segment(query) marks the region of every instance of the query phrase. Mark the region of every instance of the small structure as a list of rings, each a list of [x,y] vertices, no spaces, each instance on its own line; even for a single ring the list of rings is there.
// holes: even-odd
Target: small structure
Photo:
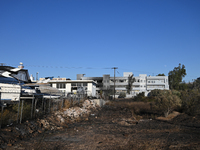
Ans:
[[[86,94],[88,96],[96,97],[96,82],[95,82],[92,80],[68,80],[65,78],[53,78],[53,79],[48,81],[49,85],[50,83],[52,87],[56,88],[64,93],[64,94],[66,97],[68,93],[81,94]]]

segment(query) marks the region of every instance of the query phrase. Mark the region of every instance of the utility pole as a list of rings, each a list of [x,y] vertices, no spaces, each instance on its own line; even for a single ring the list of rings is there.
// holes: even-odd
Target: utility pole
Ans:
[[[111,68],[114,69],[114,101],[115,99],[115,70],[119,68],[116,67]]]
[[[36,83],[38,80],[38,73],[40,72],[36,72]]]

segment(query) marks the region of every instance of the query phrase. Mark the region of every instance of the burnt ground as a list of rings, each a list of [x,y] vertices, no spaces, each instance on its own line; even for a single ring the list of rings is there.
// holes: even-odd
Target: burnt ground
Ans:
[[[76,149],[88,149],[95,150],[101,149],[105,150],[122,149],[144,150],[165,149],[179,150],[196,149],[200,149],[200,123],[199,116],[192,117],[182,114],[169,121],[165,121],[154,119],[149,119],[153,116],[150,114],[144,114],[144,111],[140,116],[134,114],[133,110],[125,105],[123,107],[120,103],[115,105],[106,105],[105,107],[95,110],[88,116],[82,118],[79,122],[71,123],[66,127],[61,130],[53,131],[47,130],[37,135],[38,136],[23,138],[18,140],[14,143],[1,148],[9,150],[9,149],[44,150],[46,149],[51,150],[67,149],[71,150]]]

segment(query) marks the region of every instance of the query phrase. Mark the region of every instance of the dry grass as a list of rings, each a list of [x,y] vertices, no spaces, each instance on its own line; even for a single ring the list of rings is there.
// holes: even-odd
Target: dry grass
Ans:
[[[166,117],[157,117],[156,119],[160,120],[164,120],[167,121],[171,120],[180,114],[179,112],[174,111]]]
[[[17,119],[18,119],[21,117],[21,110],[22,106],[21,104],[19,110],[19,114],[18,118],[17,118],[18,110],[18,104],[13,104],[15,105],[8,105],[8,107],[5,107],[3,110],[3,114],[1,114],[2,112],[1,108],[0,111],[0,117],[3,117],[1,118],[0,118],[2,121],[1,123],[2,127],[8,125],[12,123],[17,122]],[[22,120],[26,119],[30,119],[31,117],[31,105],[28,104],[30,103],[24,102],[23,106],[22,115]]]
[[[132,101],[128,101],[124,100],[126,101],[110,101],[106,103],[107,106],[111,106],[117,108],[125,108],[129,109],[132,115],[132,118],[136,120],[139,120],[143,118],[144,117],[141,117],[146,115],[146,118],[154,118],[152,119],[156,118],[154,113],[152,113],[152,104],[149,102],[144,102]]]
[[[66,109],[70,108],[71,104],[72,103],[68,100],[65,100],[64,103],[63,108]]]
[[[134,102],[120,101],[110,101],[106,103],[106,105],[111,106],[122,108],[126,108],[130,109],[133,113],[138,114],[142,113],[143,112],[147,112],[151,111],[151,103],[149,102],[138,102],[132,101]]]

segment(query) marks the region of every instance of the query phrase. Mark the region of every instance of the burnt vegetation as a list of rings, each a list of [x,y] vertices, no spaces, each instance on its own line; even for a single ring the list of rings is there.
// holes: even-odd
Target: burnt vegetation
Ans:
[[[42,114],[36,114],[36,118],[41,118],[41,119],[26,121],[30,115],[30,104],[26,103],[24,105],[24,113],[23,118],[24,122],[20,125],[18,124],[7,127],[5,123],[4,126],[1,130],[0,140],[2,149],[28,149],[83,149],[129,149],[138,150],[171,149],[176,150],[199,149],[200,145],[200,82],[198,79],[191,83],[180,82],[180,78],[176,75],[186,74],[184,66],[179,65],[179,67],[175,68],[170,74],[177,77],[177,81],[171,79],[170,83],[172,88],[169,90],[153,90],[146,98],[143,92],[133,98],[125,99],[125,94],[121,93],[121,98],[119,99],[107,101],[107,103],[102,107],[92,108],[89,113],[77,118],[73,119],[69,117],[65,119],[62,113],[63,109],[67,109],[71,107],[83,107],[84,100],[79,103],[73,103],[70,101],[64,101],[64,103],[56,105],[60,114],[51,110],[52,113]],[[17,105],[7,106],[4,112],[3,117],[3,122],[12,122],[11,118],[15,119],[17,110],[18,109]],[[58,120],[58,115],[66,120],[63,123]],[[49,110],[46,104],[47,109],[42,108],[46,112]],[[39,101],[37,107],[38,109],[41,103]],[[182,72],[178,70],[182,68]]]

